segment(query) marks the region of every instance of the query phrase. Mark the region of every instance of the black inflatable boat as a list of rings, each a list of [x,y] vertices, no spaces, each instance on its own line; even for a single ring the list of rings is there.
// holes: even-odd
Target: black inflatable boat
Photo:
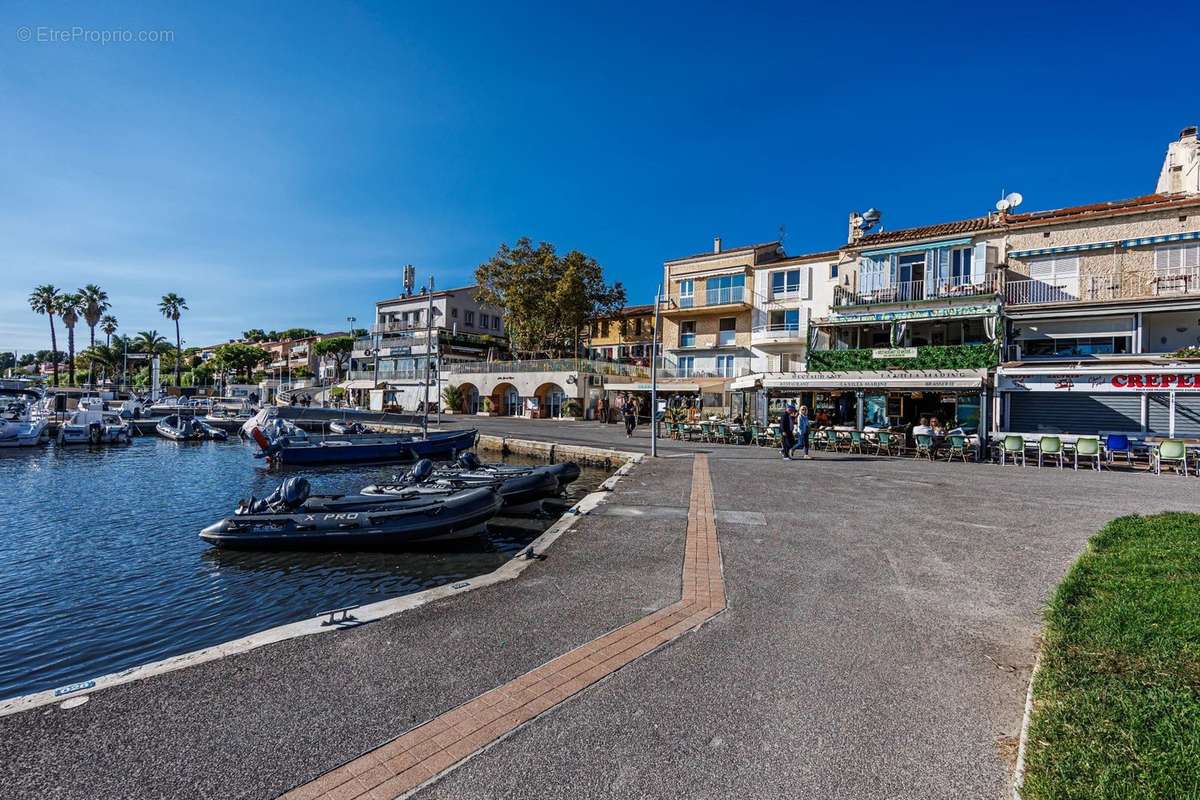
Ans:
[[[308,480],[296,477],[287,479],[268,499],[243,501],[233,516],[225,518],[201,531],[200,537],[213,545],[229,548],[281,549],[325,548],[344,549],[392,549],[469,537],[482,531],[486,522],[500,510],[503,502],[496,490],[490,486],[464,489],[416,490],[404,495],[383,498],[358,495],[311,497]]]
[[[423,459],[397,481],[393,483],[370,485],[361,490],[361,495],[380,498],[403,495],[408,492],[442,488],[459,490],[484,486],[495,487],[504,502],[504,510],[511,513],[525,513],[538,510],[542,500],[557,495],[559,491],[559,483],[556,475],[548,471],[533,470],[518,474],[501,475],[485,472],[472,472],[464,470],[438,470],[429,459]]]
[[[156,424],[156,431],[159,435],[172,440],[177,441],[225,440],[228,436],[227,432],[208,423],[199,418],[182,416],[173,414],[165,417]]]

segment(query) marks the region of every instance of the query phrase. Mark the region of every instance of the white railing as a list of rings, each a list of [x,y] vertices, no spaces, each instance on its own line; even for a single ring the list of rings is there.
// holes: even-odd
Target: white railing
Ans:
[[[806,329],[798,323],[778,323],[755,326],[752,330],[752,340],[765,339],[803,339],[806,335]]]
[[[518,361],[494,361],[450,362],[442,364],[442,373],[455,375],[472,374],[520,373],[539,372],[578,372],[602,375],[619,375],[635,377],[647,377],[651,369],[647,365],[568,358],[562,359],[542,359]]]
[[[967,278],[959,278],[898,282],[876,288],[854,291],[838,286],[834,292],[834,305],[839,306],[882,304],[990,295],[999,294],[1003,285],[1002,273],[995,272],[974,280]]]
[[[699,308],[737,304],[744,304],[750,302],[750,294],[743,285],[736,287],[728,287],[714,288],[688,295],[674,293],[665,298],[666,310],[677,309]]]

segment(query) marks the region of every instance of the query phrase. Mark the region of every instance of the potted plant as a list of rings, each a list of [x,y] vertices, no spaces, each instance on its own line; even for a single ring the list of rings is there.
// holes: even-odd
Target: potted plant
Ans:
[[[442,394],[443,402],[443,409],[445,414],[454,414],[464,407],[465,395],[460,385],[447,385],[443,390]]]
[[[493,409],[493,402],[491,396],[481,398],[480,405],[480,410],[477,415],[484,416],[490,416]]]
[[[578,419],[582,417],[582,408],[580,403],[577,399],[571,398],[564,403],[560,412],[563,419]]]

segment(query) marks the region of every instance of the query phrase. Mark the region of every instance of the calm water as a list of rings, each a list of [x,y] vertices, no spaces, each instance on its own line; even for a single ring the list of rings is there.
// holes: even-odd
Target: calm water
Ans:
[[[337,607],[387,599],[491,571],[548,527],[554,518],[490,523],[487,537],[438,550],[390,553],[261,553],[216,550],[198,539],[200,528],[232,512],[239,498],[269,494],[282,478],[252,457],[254,446],[238,441],[182,444],[147,435],[128,446],[0,449],[0,615],[0,699],[48,689],[236,638]],[[402,471],[402,465],[306,468],[314,493],[347,493]],[[601,470],[586,469],[570,495],[579,498],[607,477]]]

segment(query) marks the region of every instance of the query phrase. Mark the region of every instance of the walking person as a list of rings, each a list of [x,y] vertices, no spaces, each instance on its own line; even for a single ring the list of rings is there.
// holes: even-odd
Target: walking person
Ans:
[[[781,444],[782,456],[784,460],[792,460],[791,453],[796,444],[795,435],[795,421],[792,415],[795,411],[795,405],[789,405],[784,410],[779,419],[782,443]]]
[[[797,438],[797,443],[794,449],[798,449],[803,448],[804,454],[803,458],[811,460],[810,449],[810,423],[807,406],[801,405],[794,423],[795,434]]]
[[[636,428],[638,408],[636,400],[631,397],[627,397],[623,407],[623,416],[625,424],[627,437],[632,437]]]

